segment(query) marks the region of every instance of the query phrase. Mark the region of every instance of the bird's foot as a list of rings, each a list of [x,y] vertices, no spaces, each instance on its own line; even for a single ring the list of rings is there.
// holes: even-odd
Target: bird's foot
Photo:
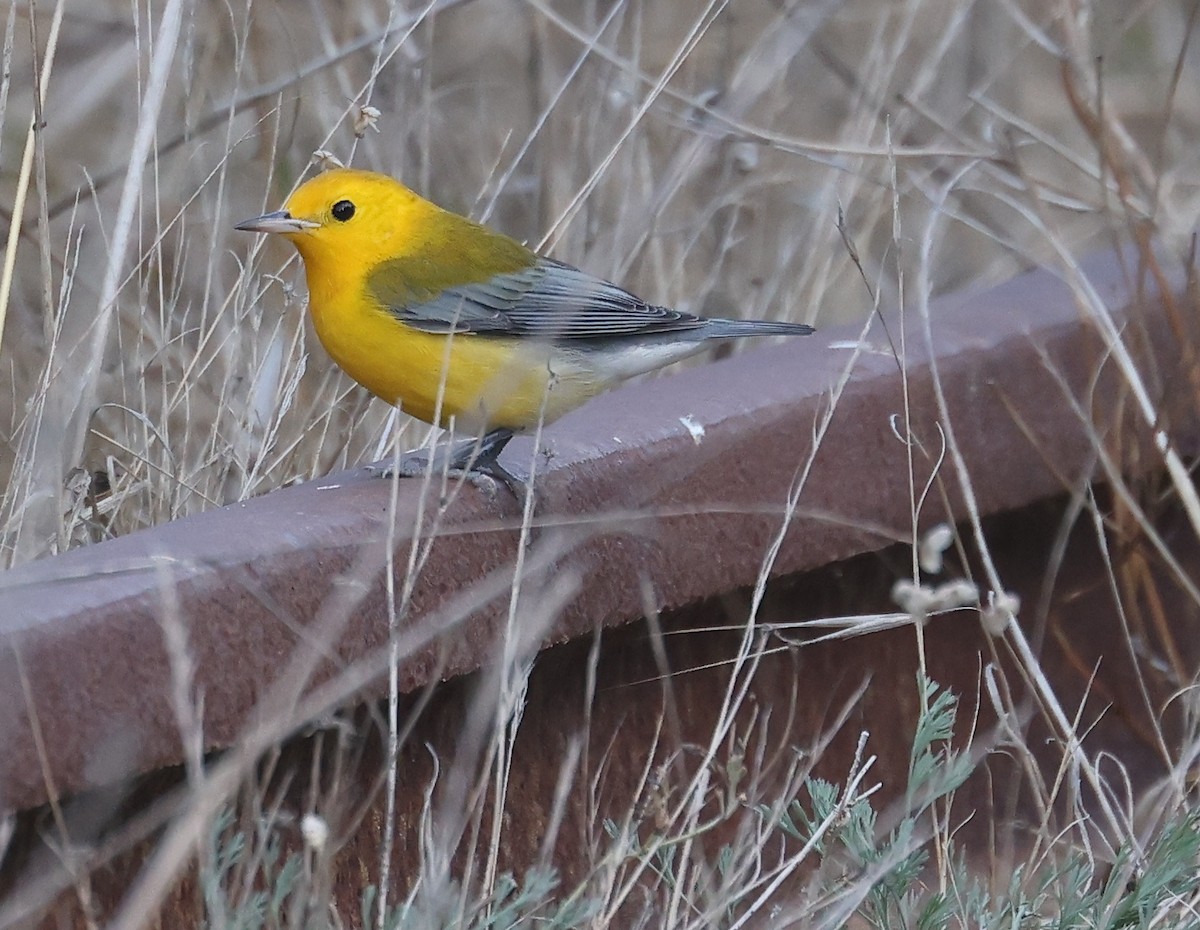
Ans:
[[[443,476],[462,479],[481,490],[491,499],[496,499],[498,480],[486,472],[459,467],[445,460],[445,456],[435,454],[431,456],[427,453],[415,450],[404,454],[397,460],[383,461],[363,466],[371,477],[389,479],[394,477],[405,478],[423,478],[429,474],[437,481]],[[431,457],[435,461],[430,464]]]
[[[496,429],[477,439],[468,439],[437,446],[432,452],[416,451],[405,453],[397,460],[378,462],[365,467],[372,476],[384,478],[401,477],[423,477],[428,474],[463,478],[495,499],[496,485],[501,484],[508,488],[523,508],[531,491],[527,482],[514,475],[498,462],[498,456],[513,435],[510,429]]]

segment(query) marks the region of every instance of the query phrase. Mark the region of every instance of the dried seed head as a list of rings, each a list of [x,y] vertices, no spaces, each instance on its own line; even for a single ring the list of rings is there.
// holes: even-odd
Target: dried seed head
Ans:
[[[952,545],[954,538],[953,528],[944,523],[940,523],[931,528],[922,538],[918,547],[918,560],[921,570],[929,574],[937,574],[941,572],[943,567],[943,554]]]
[[[366,105],[358,107],[358,112],[354,122],[353,129],[355,136],[360,139],[364,137],[367,130],[372,128],[376,133],[380,131],[377,124],[382,115],[380,110],[374,106]]]
[[[343,162],[335,155],[331,151],[320,149],[314,152],[311,158],[311,164],[319,168],[320,171],[326,171],[335,168],[340,168],[345,167]]]

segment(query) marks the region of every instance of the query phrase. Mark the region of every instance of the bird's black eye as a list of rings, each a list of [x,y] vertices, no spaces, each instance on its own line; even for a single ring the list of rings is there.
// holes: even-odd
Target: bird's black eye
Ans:
[[[347,222],[355,215],[355,204],[349,200],[341,200],[334,204],[331,210],[333,217],[340,222]]]

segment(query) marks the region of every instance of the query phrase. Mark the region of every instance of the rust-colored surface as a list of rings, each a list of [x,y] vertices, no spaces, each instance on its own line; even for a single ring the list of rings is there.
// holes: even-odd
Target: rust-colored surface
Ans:
[[[749,599],[739,592],[662,616],[662,638],[643,622],[603,632],[599,650],[590,636],[542,651],[529,679],[527,701],[512,757],[499,865],[520,874],[544,855],[571,888],[607,845],[601,819],[643,810],[642,837],[655,830],[656,799],[678,792],[699,767],[700,748],[712,738]],[[1039,661],[1064,705],[1078,712],[1087,756],[1122,760],[1135,798],[1166,769],[1153,732],[1158,725],[1169,741],[1179,735],[1183,707],[1167,700],[1179,684],[1165,657],[1175,650],[1193,666],[1200,632],[1199,607],[1161,572],[1154,593],[1171,617],[1174,643],[1136,620],[1136,598],[1123,600],[1142,652],[1135,661],[1117,621],[1113,589],[1090,523],[1061,498],[989,519],[984,530],[1005,583],[1023,600],[1026,633],[1044,642]],[[750,699],[714,763],[713,807],[727,788],[722,772],[738,752],[748,773],[743,788],[757,783],[765,798],[796,750],[808,750],[830,734],[829,747],[813,754],[814,774],[843,784],[862,731],[883,789],[873,800],[885,824],[888,804],[902,795],[918,711],[916,632],[909,626],[848,640],[812,643],[794,634],[764,636],[765,655],[754,677]],[[295,822],[306,810],[320,813],[342,845],[334,857],[333,894],[341,920],[358,927],[362,889],[379,876],[384,817],[378,712],[369,704],[346,729],[331,728],[294,740],[274,767],[276,785],[286,785],[275,819],[294,848],[300,846]],[[495,704],[495,683],[482,671],[442,686],[422,712],[400,753],[393,877],[397,894],[405,894],[422,863],[421,817],[438,759],[431,834],[461,855],[462,833],[470,830],[454,777],[487,769],[464,736]],[[952,819],[960,851],[1001,874],[1040,828],[1033,787],[1016,751],[990,753],[955,797]],[[907,549],[900,546],[787,579],[773,586],[759,619],[765,625],[890,610],[890,586],[909,571]],[[934,618],[924,629],[929,675],[961,697],[958,737],[973,729],[976,750],[992,745],[995,718],[980,685],[984,666],[993,662],[1012,673],[1003,641],[988,639],[972,612]],[[142,785],[131,798],[100,793],[80,798],[67,813],[73,840],[86,848],[110,826],[121,803],[135,811],[183,778],[177,770]],[[60,858],[40,839],[29,817],[7,877],[19,886],[71,888]],[[110,916],[150,848],[145,843],[93,875],[89,889],[94,919]],[[1200,574],[1200,545],[1179,515],[1167,514],[1157,526],[1188,575]],[[1061,743],[1034,714],[1028,727],[1018,724],[1050,783],[1061,760]],[[190,879],[180,885],[159,914],[160,926],[194,926],[204,912]],[[573,757],[561,827],[552,839],[546,835],[560,776]],[[53,926],[79,925],[79,901],[67,893],[50,912]],[[697,858],[710,862],[732,833],[726,828],[698,837]],[[661,773],[660,790],[642,796],[638,786],[648,761]],[[0,927],[21,911],[0,889]],[[1074,813],[1059,810],[1049,818],[1051,834],[1068,824]],[[965,568],[951,561],[946,576],[960,577]],[[833,723],[847,705],[851,711],[838,729]],[[754,819],[745,808],[735,823]]]
[[[399,603],[420,502],[421,482],[400,482],[393,519],[390,483],[346,472],[155,529],[21,567],[0,576],[0,809],[21,809],[45,801],[48,782],[65,794],[180,762],[182,753],[164,629],[182,630],[191,666],[183,670],[203,699],[206,748],[230,745],[280,676],[292,676],[270,695],[273,714],[292,707],[309,669],[291,664],[299,643],[323,658],[313,672],[318,682],[355,661],[378,656],[388,634],[387,568],[393,551]],[[789,487],[806,464],[832,388],[849,362],[856,331],[834,330],[614,392],[552,426],[544,438],[553,455],[541,468],[538,533],[523,582],[528,604],[556,602],[547,628],[531,634],[552,643],[752,584],[781,522]],[[1122,391],[1100,343],[1064,285],[1040,271],[984,293],[947,298],[933,307],[931,357],[916,314],[891,322],[893,339],[905,328],[918,486],[924,484],[941,455],[939,420],[931,389],[931,360],[937,364],[950,408],[948,420],[965,458],[981,513],[1003,511],[1073,486],[1095,469],[1091,432],[1109,430]],[[904,412],[901,374],[876,324],[846,383],[772,570],[776,576],[810,569],[906,538],[911,525],[906,450],[892,422]],[[468,487],[435,527],[421,531],[432,543],[411,592],[402,627],[428,627],[405,640],[398,674],[402,692],[488,663],[506,614],[517,541],[515,503]],[[1158,370],[1173,365],[1162,309],[1111,255],[1085,264],[1091,283],[1111,308],[1128,309],[1159,351]],[[957,481],[945,462],[921,523],[943,518],[940,488],[959,515]],[[530,440],[517,440],[504,459],[516,470],[531,457]],[[41,725],[45,767],[36,750],[31,715]],[[1086,427],[1071,404],[1090,410]],[[1194,424],[1176,418],[1176,434]],[[381,693],[378,678],[363,693]]]

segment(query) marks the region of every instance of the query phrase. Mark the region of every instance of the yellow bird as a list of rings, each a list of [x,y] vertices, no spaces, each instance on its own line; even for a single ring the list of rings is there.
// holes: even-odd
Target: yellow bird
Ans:
[[[648,303],[618,286],[559,261],[538,255],[514,240],[423,199],[389,176],[339,167],[301,184],[280,210],[237,224],[236,229],[284,235],[300,251],[306,269],[311,316],[322,344],[341,368],[378,397],[425,421],[475,433],[482,439],[453,454],[450,467],[483,472],[511,483],[515,480],[495,460],[513,434],[555,419],[618,382],[700,352],[710,341],[746,336],[809,334],[813,327],[798,323],[704,318]]]

